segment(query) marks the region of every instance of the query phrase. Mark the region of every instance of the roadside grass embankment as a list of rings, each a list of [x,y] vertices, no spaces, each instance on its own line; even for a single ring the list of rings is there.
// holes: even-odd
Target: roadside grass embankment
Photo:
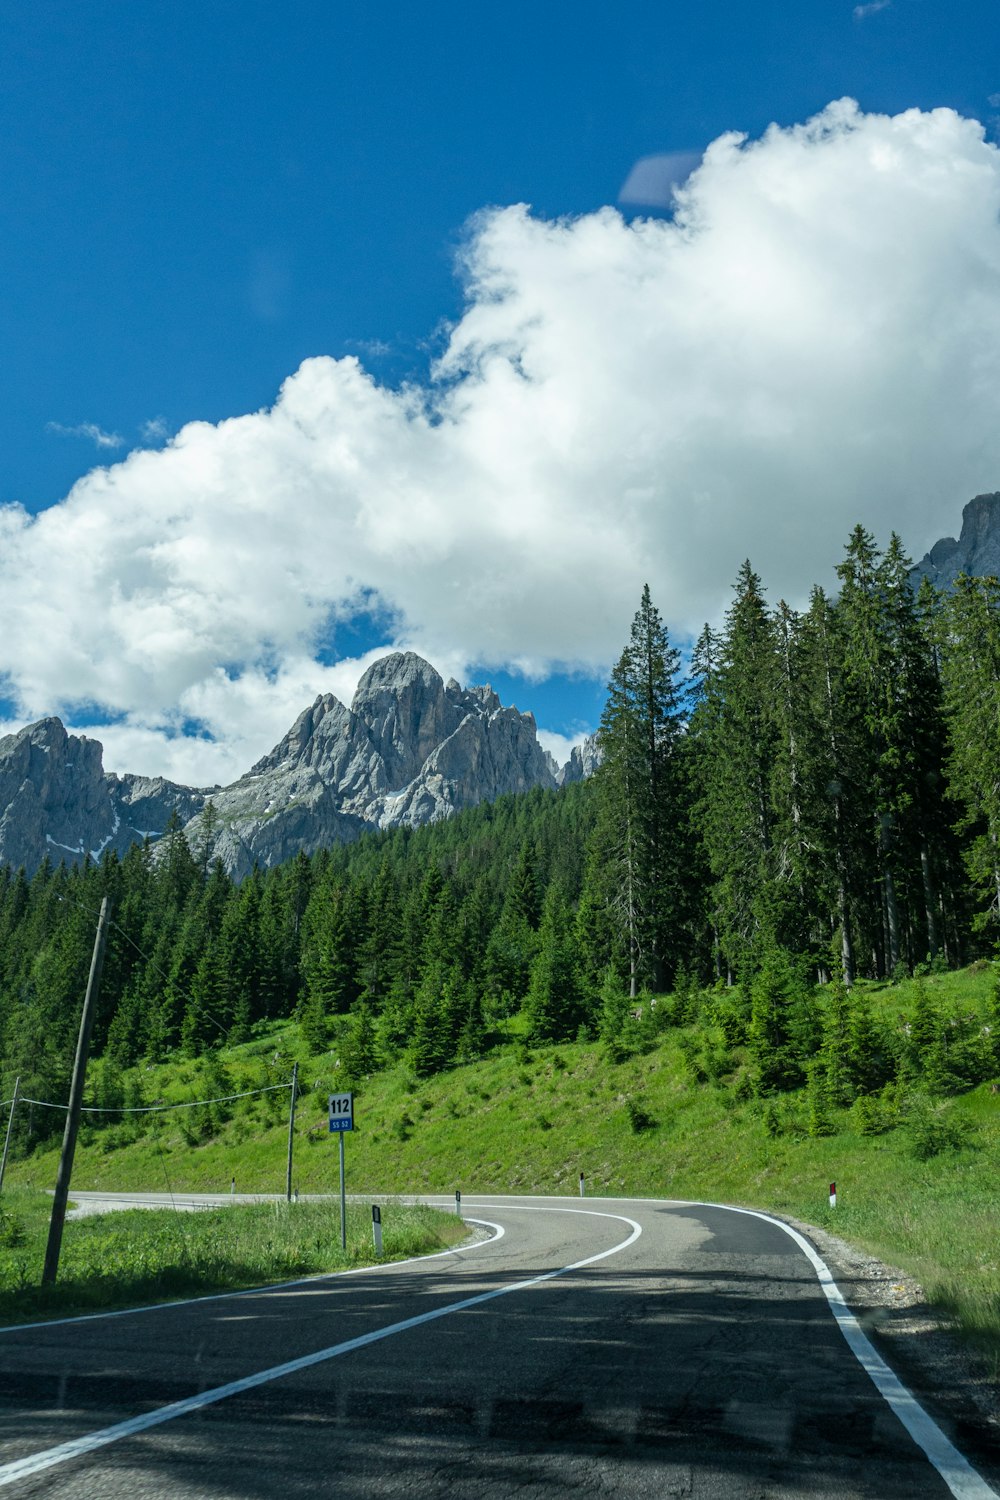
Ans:
[[[375,1259],[370,1206],[348,1204],[345,1251],[340,1246],[339,1202],[241,1203],[186,1212],[163,1209],[131,1209],[66,1221],[57,1284],[40,1286],[52,1199],[46,1192],[22,1187],[4,1191],[0,1208],[0,1325],[114,1309],[208,1294],[243,1290],[322,1273],[387,1262],[447,1249],[467,1236],[467,1227],[455,1216],[417,1205],[389,1202],[382,1207],[383,1256]]]
[[[304,1194],[337,1191],[337,1151],[327,1130],[326,1095],[354,1084],[357,1128],[345,1139],[349,1193],[544,1193],[576,1196],[582,1171],[588,1196],[633,1196],[716,1201],[777,1212],[825,1228],[919,1279],[927,1295],[978,1345],[1000,1379],[1000,1097],[992,1080],[952,1096],[936,1095],[918,1083],[892,1086],[845,1109],[827,1107],[820,1134],[808,1089],[759,1098],[747,1084],[747,1065],[737,1049],[716,1069],[717,1041],[705,1026],[670,1027],[646,1036],[631,1055],[614,1062],[599,1042],[535,1046],[516,1034],[482,1060],[419,1079],[405,1062],[369,1078],[345,1080],[335,1044],[326,1055],[310,1056],[294,1023],[285,1023],[199,1063],[179,1056],[124,1078],[134,1097],[172,1102],[280,1083],[298,1059],[302,1089],[296,1121],[294,1181]],[[235,1176],[238,1192],[280,1192],[284,1185],[288,1092],[267,1094],[213,1110],[176,1111],[102,1129],[87,1125],[77,1152],[74,1185],[81,1189],[226,1191]],[[990,965],[927,977],[921,982],[938,1007],[983,1014],[996,977]],[[866,986],[873,1012],[896,1030],[916,1001],[914,982]],[[50,1189],[55,1180],[58,1151],[54,1142],[15,1163],[8,1179]],[[837,1182],[838,1208],[828,1208],[829,1182]]]

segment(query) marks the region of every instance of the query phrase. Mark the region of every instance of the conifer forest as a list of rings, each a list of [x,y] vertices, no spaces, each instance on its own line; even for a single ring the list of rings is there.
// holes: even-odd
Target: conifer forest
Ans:
[[[637,1025],[700,1026],[704,1055],[725,1061],[739,1047],[761,1095],[802,1086],[821,1068],[831,1101],[845,1103],[916,1071],[959,1088],[1000,1072],[1000,1017],[942,1017],[928,1008],[891,1033],[868,1010],[859,981],[955,967],[994,952],[1000,917],[1000,582],[962,577],[948,596],[911,584],[910,562],[895,535],[883,552],[859,525],[846,546],[834,598],[815,587],[803,612],[770,601],[749,562],[740,569],[722,628],[704,628],[684,669],[647,586],[611,679],[599,734],[601,765],[589,781],[471,808],[440,824],[365,837],[233,882],[203,847],[190,847],[176,820],[160,839],[82,866],[0,871],[0,1066],[5,1098],[16,1074],[36,1099],[65,1099],[100,899],[109,895],[113,915],[92,1045],[109,1100],[117,1071],[176,1052],[196,1057],[278,1018],[295,1017],[315,1054],[335,1050],[345,1079],[358,1080],[405,1057],[418,1078],[477,1057],[516,1034],[540,1041],[599,1037],[614,1054]],[[34,1132],[59,1130],[60,1118],[34,1119]]]

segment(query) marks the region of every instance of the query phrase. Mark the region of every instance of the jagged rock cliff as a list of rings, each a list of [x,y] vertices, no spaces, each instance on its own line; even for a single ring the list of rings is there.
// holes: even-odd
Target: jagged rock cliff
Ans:
[[[0,738],[0,861],[34,870],[47,855],[57,864],[61,859],[80,860],[88,854],[96,860],[108,846],[120,852],[148,834],[161,833],[175,807],[182,820],[189,820],[204,804],[208,792],[182,787],[158,778],[103,773],[102,747],[98,741],[68,733],[58,718],[46,718],[15,734]]]
[[[396,653],[374,663],[360,682],[349,710],[332,695],[320,696],[298,719],[284,739],[244,777],[212,798],[219,825],[214,847],[228,869],[240,876],[257,864],[271,866],[303,848],[307,853],[326,844],[352,839],[366,827],[417,826],[502,794],[557,784],[544,752],[538,744],[534,717],[503,706],[489,687],[462,688],[452,679],[446,685],[433,667],[414,653]],[[204,820],[199,815],[187,829],[192,842],[201,836]]]
[[[594,773],[601,761],[601,756],[596,733],[586,737],[582,744],[572,748],[570,759],[558,773],[557,779],[558,785],[567,785],[587,778]]]
[[[969,501],[963,509],[961,533],[957,540],[950,537],[939,540],[912,570],[915,583],[924,576],[941,589],[949,589],[960,572],[975,576],[1000,576],[1000,492],[980,495]]]
[[[395,653],[376,662],[361,680],[349,710],[332,695],[321,696],[301,714],[282,741],[237,781],[226,788],[190,789],[157,779],[104,774],[99,742],[67,733],[58,719],[45,719],[0,742],[0,860],[34,869],[44,857],[78,859],[162,833],[175,807],[193,844],[209,845],[235,877],[332,843],[352,840],[368,827],[416,826],[503,794],[557,785],[557,768],[538,742],[533,715],[504,706],[489,687],[463,688],[453,679],[446,684],[432,666],[413,653]],[[566,767],[558,780],[580,779]]]

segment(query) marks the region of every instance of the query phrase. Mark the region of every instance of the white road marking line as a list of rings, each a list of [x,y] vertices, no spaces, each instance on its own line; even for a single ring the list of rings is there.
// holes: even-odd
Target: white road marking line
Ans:
[[[592,1216],[615,1219],[630,1225],[633,1231],[626,1239],[611,1248],[558,1269],[461,1300],[270,1368],[75,1439],[0,1467],[0,1487],[4,1487],[51,1467],[88,1454],[103,1447],[225,1399],[449,1315],[540,1284],[601,1261],[626,1249],[640,1237],[643,1228],[625,1215],[594,1212]],[[588,1211],[554,1209],[550,1212],[584,1212]]]
[[[0,1335],[107,1319],[127,1317],[150,1312],[165,1311],[215,1301],[267,1294],[344,1277],[391,1270],[402,1266],[475,1251],[504,1237],[505,1231],[501,1225],[488,1224],[496,1232],[489,1239],[465,1245],[457,1245],[446,1250],[429,1254],[331,1272],[319,1273],[285,1282],[268,1284],[231,1292],[224,1292],[134,1307],[14,1325],[0,1326]],[[466,1215],[466,1221],[472,1223],[489,1223]]]
[[[827,1264],[805,1237],[781,1220],[763,1212],[689,1200],[659,1200],[673,1202],[683,1206],[716,1208],[757,1218],[777,1226],[792,1238],[810,1261],[840,1329],[853,1354],[916,1444],[921,1448],[956,1500],[998,1500],[997,1494],[970,1465],[873,1347],[846,1302]]]

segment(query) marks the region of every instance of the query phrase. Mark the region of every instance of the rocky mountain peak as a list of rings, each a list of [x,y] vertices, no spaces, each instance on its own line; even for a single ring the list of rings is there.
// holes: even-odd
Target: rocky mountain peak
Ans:
[[[252,766],[249,776],[259,776],[290,760],[297,760],[307,754],[325,722],[330,716],[339,717],[348,712],[333,694],[321,694],[300,714],[286,735],[268,754]]]
[[[148,834],[155,836],[161,833],[174,807],[187,820],[204,804],[204,794],[154,778],[108,776],[103,771],[102,746],[97,740],[69,733],[58,718],[51,717],[33,723],[17,733],[0,739],[0,860],[34,870],[47,856],[54,861],[96,858],[109,846],[120,852]]]
[[[572,747],[570,759],[557,774],[557,782],[560,786],[567,785],[589,778],[601,763],[601,754],[597,735],[593,734],[586,737],[582,744]]]
[[[388,790],[402,788],[413,779],[434,748],[456,730],[463,716],[461,709],[446,692],[443,679],[433,666],[413,652],[397,652],[375,662],[361,678],[352,703],[352,713],[364,723],[382,761]]]
[[[443,690],[443,679],[432,665],[413,651],[396,651],[378,659],[366,670],[359,681],[351,707],[356,711],[359,703],[376,699],[382,694],[401,695],[419,682],[432,692]]]
[[[505,707],[488,685],[465,689],[453,678],[446,684],[433,666],[414,652],[395,652],[375,662],[362,677],[349,709],[330,694],[315,699],[275,748],[238,781],[212,797],[217,815],[215,852],[231,872],[243,876],[257,863],[267,866],[282,861],[300,849],[309,852],[325,844],[352,839],[367,827],[416,826],[505,793],[556,785],[555,767],[538,743],[533,716]],[[193,843],[202,835],[200,815],[186,829]]]
[[[368,827],[416,826],[502,794],[557,785],[557,767],[539,745],[533,716],[504,705],[488,685],[464,688],[453,678],[446,684],[433,666],[413,652],[395,652],[375,662],[362,677],[349,709],[332,694],[321,694],[298,717],[279,743],[236,782],[224,788],[187,789],[154,777],[105,775],[99,742],[67,733],[59,719],[46,719],[0,741],[0,860],[33,868],[45,857],[79,859],[161,834],[175,809],[193,846],[204,839],[204,809],[210,797],[214,807],[212,852],[236,877],[332,843],[352,840]]]
[[[1000,492],[980,494],[968,502],[963,510],[960,538],[945,537],[939,540],[912,570],[915,583],[925,576],[940,589],[949,589],[959,574],[963,572],[971,576],[1000,576]]]
[[[9,846],[24,851],[23,862],[35,868],[47,855],[57,860],[67,853],[78,857],[107,843],[104,832],[114,822],[110,798],[103,774],[102,748],[98,742],[68,733],[58,718],[46,718],[26,727],[20,733],[0,738],[0,851]]]

